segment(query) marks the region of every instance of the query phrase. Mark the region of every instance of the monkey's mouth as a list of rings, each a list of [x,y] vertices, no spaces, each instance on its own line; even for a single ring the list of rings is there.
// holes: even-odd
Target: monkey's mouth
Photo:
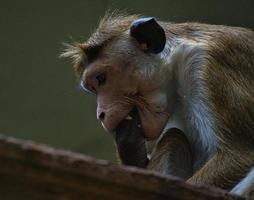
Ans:
[[[144,132],[142,126],[140,117],[138,111],[137,107],[134,107],[125,119],[122,120],[119,124],[116,129],[116,137],[120,134],[126,134],[124,133],[130,134],[134,132],[136,132],[144,137]]]
[[[114,130],[117,132],[122,132],[124,128],[130,132],[138,132],[144,136],[146,140],[153,140],[158,138],[161,134],[168,120],[169,116],[170,115],[166,115],[159,113],[153,112],[149,109],[144,108],[136,106],[130,111],[129,115],[122,120],[120,120],[120,122],[116,127]]]

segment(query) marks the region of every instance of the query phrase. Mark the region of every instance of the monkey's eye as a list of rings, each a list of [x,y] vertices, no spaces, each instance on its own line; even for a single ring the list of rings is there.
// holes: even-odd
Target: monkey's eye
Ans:
[[[106,76],[105,73],[101,73],[103,74],[100,74],[96,76],[96,80],[98,81],[98,86],[100,86],[104,84],[105,84],[106,80]]]

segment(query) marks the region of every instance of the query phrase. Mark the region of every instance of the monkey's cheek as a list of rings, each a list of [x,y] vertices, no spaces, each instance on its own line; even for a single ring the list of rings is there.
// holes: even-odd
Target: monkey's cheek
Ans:
[[[167,118],[165,117],[158,116],[156,117],[152,117],[150,118],[146,116],[141,116],[141,120],[142,126],[146,140],[153,140],[158,138],[162,132],[164,128],[165,124],[166,126]]]
[[[151,141],[149,140],[154,140],[158,138],[162,132],[163,128],[162,128],[159,126],[155,126],[151,127],[150,125],[148,126],[144,125],[143,129],[144,131],[144,133],[146,140]]]

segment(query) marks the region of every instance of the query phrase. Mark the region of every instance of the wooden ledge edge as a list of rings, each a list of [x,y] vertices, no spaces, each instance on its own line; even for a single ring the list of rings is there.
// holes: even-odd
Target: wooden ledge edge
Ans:
[[[68,194],[72,200],[73,191],[78,191],[79,195],[83,199],[90,199],[91,195],[95,195],[97,199],[123,199],[191,199],[196,200],[203,199],[240,200],[245,198],[238,197],[229,194],[225,191],[215,188],[199,187],[188,184],[175,177],[169,176],[163,176],[157,173],[148,170],[144,170],[133,167],[121,166],[102,160],[98,160],[82,154],[64,150],[56,149],[42,144],[38,144],[34,142],[5,136],[0,134],[0,176],[4,174],[8,177],[22,177],[29,186],[34,182],[46,182],[45,187],[49,186],[52,191],[55,186],[59,188],[63,187],[70,191]],[[58,194],[59,189],[53,193],[57,200],[62,192]],[[86,198],[88,193],[90,198]],[[37,187],[35,183],[33,187]],[[43,192],[48,191],[43,189]],[[102,193],[97,194],[98,191]],[[1,186],[1,178],[0,183]]]

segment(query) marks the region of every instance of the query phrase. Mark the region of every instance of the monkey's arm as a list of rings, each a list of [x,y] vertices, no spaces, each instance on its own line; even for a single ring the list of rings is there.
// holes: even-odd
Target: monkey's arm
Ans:
[[[127,128],[120,131],[116,132],[116,137],[115,141],[117,149],[117,153],[120,160],[122,164],[134,166],[144,168],[146,168],[148,162],[146,146],[145,144],[145,140],[140,133],[138,129],[132,129],[130,132],[131,126],[127,126],[127,123],[123,125]]]
[[[214,186],[229,190],[238,182],[242,179],[254,163],[254,155],[249,157],[250,151],[242,152],[238,152],[234,151],[230,152],[223,150],[217,152],[205,165],[190,178],[187,182],[197,185],[205,185]]]
[[[121,160],[122,164],[140,167],[145,168],[146,167],[148,163],[147,152],[143,131],[138,125],[140,122],[138,115],[136,114],[137,110],[133,110],[131,114],[130,115],[132,116],[132,120],[124,120],[119,126],[116,131],[115,140],[118,155],[120,160]]]
[[[178,129],[174,128],[168,130],[163,136],[157,144],[154,151],[153,150],[152,156],[147,168],[157,171],[166,175],[172,175],[186,179],[192,176],[193,172],[193,167],[191,149],[189,144],[183,132]]]
[[[142,129],[138,127],[139,120],[136,115],[132,115],[133,120],[124,120],[116,130],[115,142],[117,147],[118,154],[120,159],[123,164],[128,165],[151,169],[167,175],[172,175],[186,179],[192,176],[193,172],[192,167],[192,156],[190,146],[184,134],[180,130],[175,128],[167,131],[160,140],[157,144],[152,154],[150,162],[147,157],[147,151],[144,136]]]

